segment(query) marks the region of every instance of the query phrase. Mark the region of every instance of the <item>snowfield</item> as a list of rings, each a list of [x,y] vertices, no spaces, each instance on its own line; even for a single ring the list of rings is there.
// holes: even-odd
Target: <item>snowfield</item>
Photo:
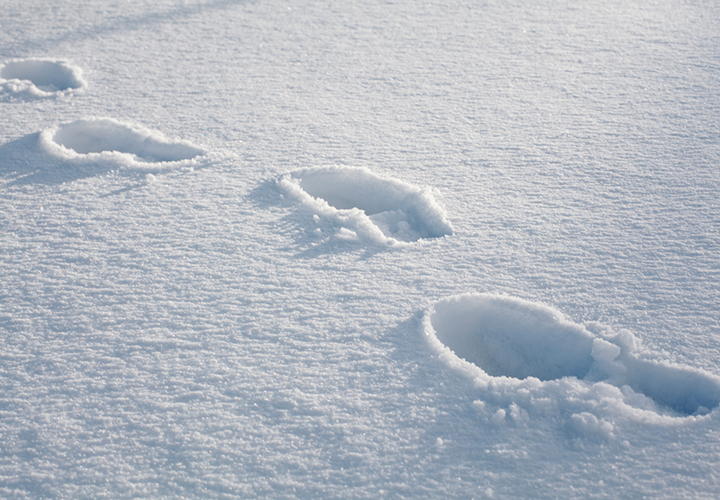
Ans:
[[[673,498],[712,499],[720,497],[720,9],[713,2],[525,1],[462,3],[201,0],[28,2],[5,2],[0,11],[0,495],[6,499],[238,498]]]

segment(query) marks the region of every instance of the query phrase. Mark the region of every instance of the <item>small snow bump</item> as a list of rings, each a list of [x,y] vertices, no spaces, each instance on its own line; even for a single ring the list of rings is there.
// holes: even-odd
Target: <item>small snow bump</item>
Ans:
[[[610,439],[614,437],[614,427],[612,423],[603,420],[588,412],[583,412],[571,415],[570,424],[571,429],[577,434],[588,437],[600,437],[604,439]]]
[[[591,355],[595,360],[608,363],[614,361],[620,354],[621,348],[615,344],[599,338],[593,339],[593,343]]]
[[[491,420],[493,424],[498,425],[504,423],[506,415],[506,411],[503,409],[498,409],[496,413],[493,416]]]
[[[338,237],[343,240],[354,241],[352,240],[357,240],[357,233],[349,229],[343,227],[343,228],[340,229],[338,233]]]

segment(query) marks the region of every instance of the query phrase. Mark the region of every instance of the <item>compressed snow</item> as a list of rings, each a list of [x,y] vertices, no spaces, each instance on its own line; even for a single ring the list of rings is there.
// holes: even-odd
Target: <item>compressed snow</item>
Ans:
[[[8,93],[20,94],[25,93],[40,97],[45,97],[57,94],[67,94],[82,90],[88,85],[82,76],[82,70],[67,61],[59,61],[36,59],[19,59],[5,62],[0,68],[0,89]]]
[[[107,118],[99,119],[83,119],[43,131],[40,135],[41,144],[52,154],[65,159],[85,162],[103,162],[112,161],[128,166],[145,166],[170,162],[183,162],[182,166],[192,164],[191,160],[205,153],[202,149],[186,141],[171,141],[157,131]]]
[[[431,191],[396,179],[380,177],[366,168],[341,167],[337,166],[305,169],[285,175],[279,180],[279,186],[286,192],[295,197],[319,215],[332,219],[343,225],[339,233],[340,238],[348,239],[349,235],[359,233],[371,241],[392,244],[400,242],[413,242],[422,239],[452,235],[452,228],[445,211],[436,201]]]

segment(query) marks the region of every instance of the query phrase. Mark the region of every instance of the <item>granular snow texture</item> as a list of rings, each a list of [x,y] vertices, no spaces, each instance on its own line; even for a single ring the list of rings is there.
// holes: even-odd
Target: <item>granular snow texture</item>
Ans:
[[[241,498],[673,498],[712,499],[720,497],[720,323],[720,4],[694,1],[420,2],[399,1],[83,0],[68,2],[3,2],[0,15],[0,497],[8,499]]]

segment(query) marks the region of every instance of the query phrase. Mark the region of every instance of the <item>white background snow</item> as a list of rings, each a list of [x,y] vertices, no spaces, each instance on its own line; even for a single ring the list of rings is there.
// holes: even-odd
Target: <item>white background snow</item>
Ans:
[[[0,0],[0,398],[0,498],[716,498],[720,493],[720,197],[720,5],[696,0],[443,2],[385,1],[82,0],[70,2]],[[505,337],[548,349],[558,334],[581,340],[577,349],[554,348],[555,370],[580,362],[568,377],[546,367],[525,379],[488,375],[481,366],[462,360],[475,350],[473,327],[501,342],[498,352],[521,357],[521,349],[502,344]],[[359,178],[370,178],[389,199],[382,215],[376,199],[350,210],[299,190],[307,171],[342,172],[339,196],[369,196],[346,187]],[[471,344],[463,357],[443,343],[455,334]]]

